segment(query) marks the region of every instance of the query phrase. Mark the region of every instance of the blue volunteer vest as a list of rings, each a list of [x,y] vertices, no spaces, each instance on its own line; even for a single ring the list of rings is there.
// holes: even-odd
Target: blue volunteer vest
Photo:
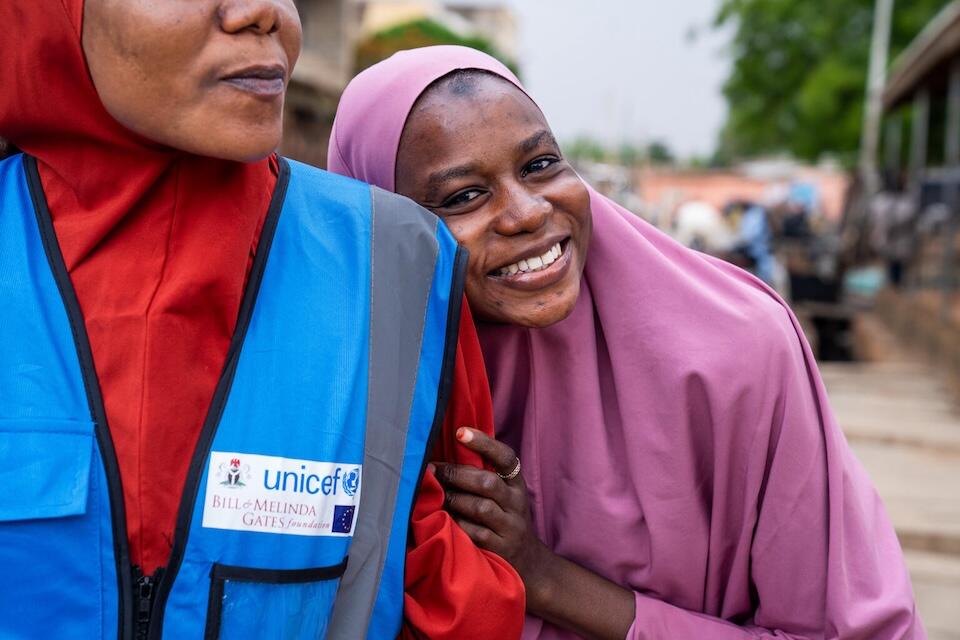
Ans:
[[[82,317],[55,236],[34,160],[16,155],[0,162],[0,638],[277,638],[394,638],[400,630],[403,595],[403,566],[409,517],[432,437],[442,419],[455,350],[465,257],[438,219],[406,200],[348,179],[284,159],[243,300],[233,341],[195,451],[181,501],[171,557],[161,576],[143,578],[130,564],[120,477]]]

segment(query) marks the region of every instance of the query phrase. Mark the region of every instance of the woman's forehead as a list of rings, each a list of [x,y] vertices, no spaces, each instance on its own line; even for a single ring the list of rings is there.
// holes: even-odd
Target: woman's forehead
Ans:
[[[537,108],[530,98],[512,82],[491,72],[474,69],[461,69],[447,74],[430,84],[416,101],[413,108],[415,111],[422,103],[439,104],[456,103],[464,101],[489,101],[508,96],[518,100],[522,98],[525,103]]]
[[[443,111],[422,113],[411,122],[401,141],[399,158],[416,158],[420,169],[415,172],[421,176],[443,169],[444,173],[452,166],[461,167],[467,173],[487,173],[511,166],[519,159],[554,139],[538,111],[526,109],[526,113],[521,113],[517,105],[505,104],[503,99],[490,104],[472,100],[460,105],[447,105]]]
[[[495,129],[526,129],[533,127],[549,129],[541,111],[526,94],[511,83],[491,75],[487,75],[467,91],[451,89],[449,85],[438,84],[426,92],[417,103],[408,118],[405,129],[416,129],[419,136],[429,132],[431,136],[457,137],[481,135]]]

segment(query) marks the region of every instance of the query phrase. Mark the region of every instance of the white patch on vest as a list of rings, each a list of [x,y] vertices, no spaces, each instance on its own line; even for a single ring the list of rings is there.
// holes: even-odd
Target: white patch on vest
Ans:
[[[202,526],[208,528],[310,536],[351,536],[355,525],[360,498],[362,465],[312,461],[251,454],[212,451],[210,456],[203,513]]]

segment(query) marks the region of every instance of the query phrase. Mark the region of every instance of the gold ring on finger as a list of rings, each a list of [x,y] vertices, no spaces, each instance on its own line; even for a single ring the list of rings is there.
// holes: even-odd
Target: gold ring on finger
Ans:
[[[512,480],[514,478],[520,473],[521,467],[521,463],[519,457],[517,457],[515,465],[512,470],[508,474],[504,474],[497,472],[497,475],[501,478],[506,481]]]

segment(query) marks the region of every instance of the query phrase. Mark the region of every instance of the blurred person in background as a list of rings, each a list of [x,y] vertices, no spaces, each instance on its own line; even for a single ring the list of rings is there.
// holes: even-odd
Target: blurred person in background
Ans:
[[[292,0],[33,0],[0,3],[0,20],[6,32],[0,48],[0,134],[24,152],[0,162],[0,544],[0,636],[7,638],[362,638],[424,637],[465,639],[481,628],[497,639],[518,635],[523,619],[523,587],[514,569],[496,554],[478,549],[442,508],[443,492],[435,477],[419,478],[446,406],[447,424],[492,425],[489,396],[473,322],[459,323],[464,258],[437,218],[405,199],[276,156],[285,88],[300,50],[301,26]],[[454,444],[453,429],[445,429],[438,443],[453,461],[481,464],[480,456]]]
[[[477,543],[509,559],[526,583],[528,615],[523,638],[629,638],[633,640],[800,638],[924,639],[899,544],[874,488],[849,449],[832,414],[812,354],[786,304],[760,280],[720,260],[689,250],[586,186],[566,162],[542,114],[509,70],[487,55],[457,46],[404,51],[363,72],[348,85],[338,109],[329,151],[331,169],[407,195],[438,214],[471,252],[466,286],[491,378],[498,441],[464,426],[459,441],[489,459],[496,472],[439,464],[434,471],[447,488],[447,507]]]
[[[749,201],[735,201],[724,208],[724,216],[735,235],[731,252],[734,257],[731,262],[748,270],[776,290],[780,290],[780,267],[772,250],[772,236],[766,207]]]
[[[780,207],[775,202],[772,208],[781,209],[778,217],[780,218],[774,226],[777,230],[775,235],[788,238],[809,239],[812,234],[811,220],[817,210],[818,196],[816,185],[800,182],[796,182],[790,185],[787,197],[780,202]]]
[[[898,288],[903,284],[905,270],[914,252],[914,233],[926,225],[917,224],[916,207],[913,195],[904,188],[905,179],[901,176],[888,176],[885,187],[871,198],[869,205],[871,228],[869,237],[871,248],[886,263],[886,279],[893,287]],[[946,220],[949,216],[949,210],[940,218]],[[932,217],[927,210],[927,219],[920,222],[926,222]]]
[[[713,206],[706,202],[693,200],[684,203],[679,206],[674,217],[673,237],[682,244],[695,250],[715,255],[728,252],[733,244],[734,236],[725,224],[720,212]]]

